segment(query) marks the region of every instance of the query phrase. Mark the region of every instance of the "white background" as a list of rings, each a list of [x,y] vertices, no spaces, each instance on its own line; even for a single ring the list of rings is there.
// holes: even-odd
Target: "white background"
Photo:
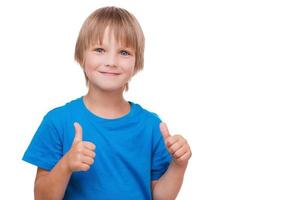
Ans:
[[[125,8],[137,17],[144,31],[146,39],[145,62],[145,70],[134,77],[130,85],[130,90],[126,95],[127,99],[139,103],[146,108],[159,114],[168,125],[172,134],[182,134],[190,143],[193,153],[178,200],[218,200],[222,199],[239,200],[253,199],[258,200],[274,199],[291,200],[300,200],[300,72],[300,7],[297,1],[261,0],[243,1],[239,0],[181,1],[91,1],[14,1],[0,2],[0,49],[1,63],[0,84],[1,98],[0,111],[1,123],[0,168],[1,199],[33,199],[33,186],[36,169],[33,165],[25,163],[21,159],[32,137],[46,112],[86,93],[83,73],[73,58],[74,48],[80,27],[87,16],[96,9],[103,6],[113,5]]]

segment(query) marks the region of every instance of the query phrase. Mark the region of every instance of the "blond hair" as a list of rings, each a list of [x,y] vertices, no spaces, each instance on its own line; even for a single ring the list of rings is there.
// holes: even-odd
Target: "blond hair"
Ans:
[[[82,26],[77,39],[75,50],[75,59],[80,65],[84,72],[85,57],[85,53],[91,46],[102,42],[104,33],[106,28],[109,27],[109,30],[112,31],[116,40],[127,47],[133,48],[135,51],[135,59],[134,74],[143,69],[144,63],[144,49],[145,41],[143,32],[136,18],[130,13],[126,10],[122,8],[114,7],[104,7],[96,10],[86,19]],[[88,79],[85,73],[84,73],[87,87],[88,85]],[[129,90],[128,89],[128,82],[125,86],[125,91]]]

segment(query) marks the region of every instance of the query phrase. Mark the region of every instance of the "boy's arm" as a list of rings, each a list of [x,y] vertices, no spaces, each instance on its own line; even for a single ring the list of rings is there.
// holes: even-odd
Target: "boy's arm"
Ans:
[[[63,157],[50,172],[40,168],[38,168],[35,181],[34,194],[36,200],[54,200],[63,199],[64,194],[70,178],[72,171],[69,170],[66,165],[65,157]]]
[[[172,156],[172,161],[168,169],[162,177],[157,181],[152,181],[152,186],[153,200],[174,200],[176,197],[180,189],[183,182],[184,175],[188,164],[188,160],[190,159],[191,155],[191,151],[189,146],[186,140],[182,136],[178,135],[170,136],[169,132],[165,123],[161,123],[160,128],[164,138],[167,149]]]
[[[65,154],[53,168],[50,172],[42,169],[38,168],[35,182],[34,192],[36,200],[61,200],[64,196],[65,191],[71,176],[74,171],[87,171],[93,163],[95,155],[94,151],[96,146],[90,142],[82,141],[82,130],[81,126],[77,123],[75,123],[75,135],[72,146],[69,151]]]
[[[177,165],[173,162],[172,161],[168,169],[164,175],[157,181],[152,181],[153,195],[153,200],[174,200],[180,190],[181,186],[183,182],[184,175],[187,165],[185,166],[179,166]]]

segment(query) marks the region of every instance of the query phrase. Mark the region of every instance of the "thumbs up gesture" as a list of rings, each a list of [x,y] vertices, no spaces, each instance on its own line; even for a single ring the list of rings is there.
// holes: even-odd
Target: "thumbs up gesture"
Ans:
[[[67,165],[68,169],[72,172],[77,171],[88,171],[90,167],[94,162],[95,152],[95,146],[92,142],[82,141],[82,129],[79,123],[75,122],[74,124],[75,130],[75,134],[72,146],[66,155]]]
[[[167,149],[171,155],[173,160],[175,163],[176,164],[180,166],[184,166],[187,165],[188,161],[192,155],[190,147],[187,141],[180,135],[173,135],[173,136],[170,134],[166,124],[162,122],[161,124],[160,122],[160,130],[164,139]]]

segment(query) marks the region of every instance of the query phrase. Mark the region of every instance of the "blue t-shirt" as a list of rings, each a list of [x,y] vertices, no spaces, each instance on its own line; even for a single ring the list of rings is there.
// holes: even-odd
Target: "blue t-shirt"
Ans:
[[[78,122],[81,126],[83,131],[83,141],[90,141],[96,145],[96,156],[93,164],[87,172],[74,172],[71,177],[66,190],[64,200],[75,200],[79,199],[90,200],[96,199],[111,200],[148,200],[152,199],[151,188],[151,181],[159,179],[165,172],[170,164],[171,158],[165,146],[159,127],[161,121],[157,115],[144,109],[139,105],[129,101],[131,107],[129,113],[119,118],[113,119],[107,119],[99,117],[90,111],[84,104],[83,97],[80,97],[62,106],[55,108],[47,113],[44,117],[22,159],[45,170],[50,171],[56,164],[70,149],[75,135],[74,122]]]

